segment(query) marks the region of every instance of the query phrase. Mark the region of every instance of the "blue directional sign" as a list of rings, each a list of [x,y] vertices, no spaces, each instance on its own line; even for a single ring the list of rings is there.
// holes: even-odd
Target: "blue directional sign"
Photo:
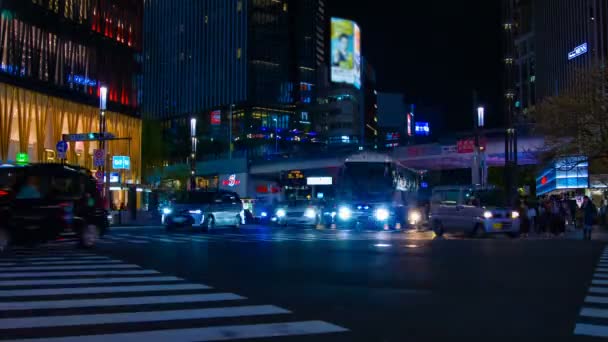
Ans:
[[[68,149],[68,145],[67,142],[63,141],[59,141],[56,145],[57,157],[60,159],[66,159],[66,154]]]
[[[113,156],[112,161],[112,167],[117,170],[122,169],[129,170],[130,168],[130,157],[128,156]]]
[[[586,43],[584,43],[574,48],[574,50],[569,52],[568,55],[568,60],[571,60],[582,55],[586,54],[588,51],[588,44]]]

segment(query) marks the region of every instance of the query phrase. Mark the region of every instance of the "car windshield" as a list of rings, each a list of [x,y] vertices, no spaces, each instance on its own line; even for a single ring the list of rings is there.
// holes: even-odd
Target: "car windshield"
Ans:
[[[507,202],[506,201],[506,194],[502,191],[491,190],[493,191],[482,191],[475,193],[480,202],[481,206],[488,207],[505,207]]]
[[[212,203],[215,197],[215,193],[209,192],[182,192],[177,194],[176,194],[174,203],[179,204],[205,204]]]

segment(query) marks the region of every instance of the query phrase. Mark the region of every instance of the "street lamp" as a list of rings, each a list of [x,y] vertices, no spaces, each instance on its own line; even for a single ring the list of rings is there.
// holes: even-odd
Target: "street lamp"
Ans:
[[[482,106],[481,106],[477,108],[477,127],[479,128],[483,128],[485,125],[485,108]]]
[[[107,169],[106,165],[107,161],[106,152],[106,146],[104,138],[106,131],[106,123],[105,112],[107,109],[107,100],[108,88],[105,86],[101,86],[99,90],[100,94],[99,111],[99,130],[100,134],[98,143],[98,147],[104,154],[104,166],[100,167],[100,169],[103,179],[103,184],[104,184],[102,193],[103,195],[104,201],[109,207],[109,175],[106,175]]]
[[[190,163],[191,168],[190,187],[191,190],[195,190],[196,188],[195,173],[196,175],[196,163],[197,143],[196,130],[197,122],[197,118],[191,118],[190,122],[191,144],[191,154]]]

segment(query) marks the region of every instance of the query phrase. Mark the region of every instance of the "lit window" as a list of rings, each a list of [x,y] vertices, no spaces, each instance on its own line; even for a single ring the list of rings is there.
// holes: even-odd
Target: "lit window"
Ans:
[[[241,59],[242,55],[242,50],[243,49],[239,48],[237,50],[237,59]]]
[[[283,5],[283,11],[286,12],[288,11],[288,4],[285,2]]]
[[[241,12],[242,10],[242,1],[240,0],[237,3],[237,12]]]
[[[209,20],[209,16],[207,15],[206,15],[204,20],[205,24],[208,24]]]

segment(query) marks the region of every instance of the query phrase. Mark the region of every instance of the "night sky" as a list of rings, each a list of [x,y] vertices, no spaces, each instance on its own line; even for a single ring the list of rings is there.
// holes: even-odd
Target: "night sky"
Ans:
[[[376,69],[379,91],[403,92],[408,103],[439,107],[450,130],[459,131],[472,128],[472,91],[477,89],[479,101],[487,106],[487,126],[503,123],[501,97],[502,90],[501,69],[500,0],[473,0],[461,1],[439,0],[404,0],[400,1],[388,0],[359,1],[345,0],[326,0],[330,15],[356,20],[361,27],[363,54]]]

